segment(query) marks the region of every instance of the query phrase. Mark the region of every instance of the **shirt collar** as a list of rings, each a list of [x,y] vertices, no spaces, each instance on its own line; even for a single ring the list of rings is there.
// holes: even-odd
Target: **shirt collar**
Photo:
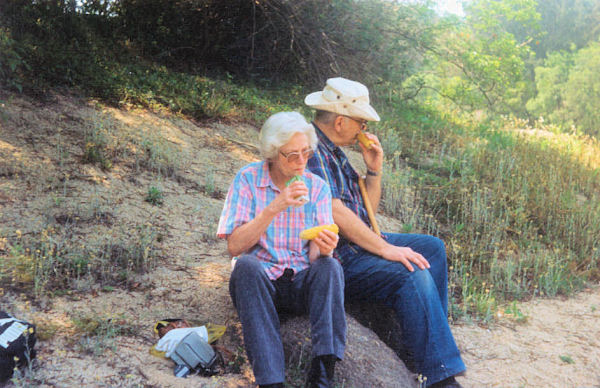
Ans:
[[[259,172],[259,176],[257,178],[257,187],[263,187],[261,188],[269,187],[276,192],[280,192],[280,190],[275,184],[272,180],[270,175],[269,164],[269,160],[264,160],[260,163],[262,164]]]
[[[259,175],[257,181],[257,187],[264,187],[273,186],[269,171],[269,165],[268,160],[263,160],[261,163],[261,167],[259,171]]]
[[[321,144],[323,144],[329,152],[333,153],[336,149],[340,148],[334,144],[322,131],[313,121],[312,123],[315,128],[317,135],[318,138]]]

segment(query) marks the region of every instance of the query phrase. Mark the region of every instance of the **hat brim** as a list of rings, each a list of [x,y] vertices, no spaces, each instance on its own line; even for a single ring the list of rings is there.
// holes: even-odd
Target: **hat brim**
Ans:
[[[380,117],[372,106],[365,104],[360,105],[343,103],[344,102],[333,102],[326,100],[322,97],[323,93],[321,90],[310,94],[306,96],[304,101],[306,105],[318,110],[321,110],[335,113],[355,118],[360,118],[369,121],[380,121]]]

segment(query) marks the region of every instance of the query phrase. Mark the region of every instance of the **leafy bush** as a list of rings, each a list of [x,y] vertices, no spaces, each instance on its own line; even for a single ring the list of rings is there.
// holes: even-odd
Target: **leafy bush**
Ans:
[[[432,17],[432,12],[426,13],[427,7],[408,7],[380,0],[366,2],[350,0],[337,0],[325,2],[321,0],[300,1],[278,0],[259,2],[247,0],[228,1],[198,0],[189,2],[122,0],[115,3],[115,11],[123,33],[137,46],[145,57],[172,66],[198,65],[212,68],[217,67],[233,73],[252,77],[305,82],[319,85],[334,73],[378,79],[388,76],[403,77],[417,57],[408,48],[413,46],[412,40],[421,40],[428,36],[428,30],[419,25],[425,19]]]
[[[0,25],[0,86],[17,89],[17,90],[22,91],[22,74],[23,68],[28,68],[18,52],[17,43],[11,38],[10,31]]]

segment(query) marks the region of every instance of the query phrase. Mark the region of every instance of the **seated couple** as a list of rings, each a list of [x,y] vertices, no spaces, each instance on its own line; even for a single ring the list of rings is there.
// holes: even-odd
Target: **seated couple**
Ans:
[[[305,103],[318,110],[312,126],[297,112],[281,112],[270,117],[262,126],[259,139],[262,161],[249,164],[239,171],[229,189],[216,233],[227,240],[229,254],[239,257],[230,277],[230,294],[242,325],[245,348],[259,387],[282,387],[285,380],[285,362],[280,332],[279,313],[309,314],[311,327],[312,359],[307,381],[307,387],[332,387],[335,362],[343,358],[346,340],[344,298],[379,302],[393,308],[402,328],[400,335],[409,357],[405,362],[414,372],[427,376],[427,387],[461,387],[453,377],[466,369],[447,322],[447,275],[445,247],[441,240],[427,235],[385,233],[381,236],[373,232],[358,185],[358,176],[339,147],[356,143],[358,134],[366,129],[366,121],[379,121],[378,113],[369,105],[368,90],[363,84],[341,78],[329,79],[324,90],[306,96]],[[376,136],[366,133],[373,145],[360,147],[368,172],[366,186],[373,208],[377,208],[381,194],[382,147]],[[334,223],[340,226],[340,237],[325,228],[311,241],[300,239],[300,232],[311,227]]]

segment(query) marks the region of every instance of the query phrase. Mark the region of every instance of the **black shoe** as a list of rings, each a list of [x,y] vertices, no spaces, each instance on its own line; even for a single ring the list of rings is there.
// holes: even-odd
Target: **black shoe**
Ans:
[[[455,376],[450,376],[452,377],[447,378],[428,387],[429,388],[462,388],[462,386],[458,383],[454,377]]]
[[[329,388],[332,386],[333,382],[335,367],[335,362],[337,361],[337,357],[332,355],[326,355],[313,358],[311,364],[306,385],[307,388]]]

